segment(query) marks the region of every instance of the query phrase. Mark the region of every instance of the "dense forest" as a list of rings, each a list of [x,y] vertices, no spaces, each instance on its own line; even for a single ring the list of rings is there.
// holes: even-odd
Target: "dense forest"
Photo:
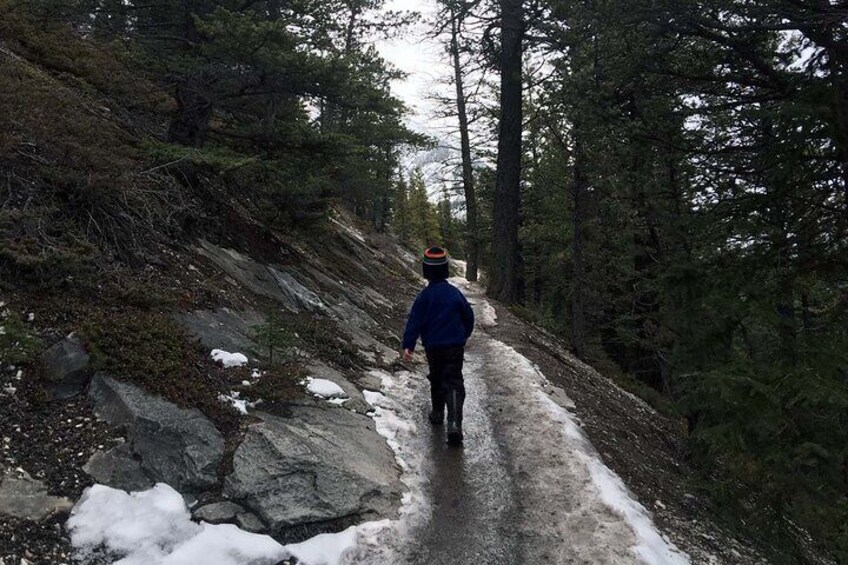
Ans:
[[[701,483],[730,514],[773,535],[789,561],[796,560],[800,526],[848,561],[848,51],[848,11],[844,3],[809,0],[628,2],[503,0],[499,2],[442,0],[436,28],[454,68],[456,97],[448,103],[462,137],[455,161],[457,183],[474,201],[468,204],[467,250],[478,250],[490,295],[514,303],[524,313],[570,341],[574,354],[620,379],[640,395],[687,422],[689,455],[702,471]]]
[[[448,191],[433,195],[424,172],[404,168],[403,153],[435,142],[405,126],[403,103],[391,94],[390,81],[400,76],[373,48],[374,38],[406,33],[412,17],[386,10],[384,0],[0,0],[0,50],[11,44],[70,84],[84,77],[85,99],[58,98],[35,72],[0,66],[0,80],[10,86],[0,98],[0,111],[14,126],[0,132],[0,267],[5,288],[64,293],[71,285],[96,287],[120,266],[145,263],[152,243],[196,235],[242,206],[265,228],[309,230],[326,218],[329,203],[341,200],[378,231],[391,232],[411,248],[439,242],[467,261],[469,280],[483,279],[491,296],[569,341],[575,354],[682,423],[688,456],[700,471],[692,486],[707,491],[735,524],[765,532],[789,563],[801,560],[808,536],[842,562],[848,561],[848,21],[846,3],[823,0],[692,1],[440,0],[431,33],[442,41],[455,95],[442,102],[458,128]],[[62,107],[60,121],[20,110],[35,103]]]

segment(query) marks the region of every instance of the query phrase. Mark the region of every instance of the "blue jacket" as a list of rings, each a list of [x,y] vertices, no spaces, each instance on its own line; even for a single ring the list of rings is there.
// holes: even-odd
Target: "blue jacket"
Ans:
[[[459,290],[444,280],[432,282],[419,293],[410,311],[403,339],[402,349],[413,350],[420,335],[425,349],[431,349],[464,345],[471,334],[474,326],[474,314],[468,302]]]

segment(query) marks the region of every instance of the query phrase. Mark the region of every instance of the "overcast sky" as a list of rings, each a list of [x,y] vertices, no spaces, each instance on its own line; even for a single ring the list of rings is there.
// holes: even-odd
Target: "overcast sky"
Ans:
[[[452,201],[462,201],[458,194],[453,192],[457,189],[455,165],[458,161],[458,152],[445,147],[459,147],[456,118],[438,118],[439,113],[437,104],[433,99],[434,94],[450,98],[454,97],[454,87],[448,80],[453,76],[450,61],[444,45],[438,40],[427,36],[431,33],[436,10],[436,0],[389,0],[386,5],[387,10],[418,12],[422,21],[412,30],[397,40],[377,42],[377,48],[385,59],[407,74],[406,78],[395,82],[392,86],[393,93],[405,103],[410,111],[406,124],[412,129],[434,138],[440,146],[435,149],[422,151],[405,156],[402,160],[403,167],[408,175],[417,166],[423,170],[431,200],[441,198],[444,187],[452,190]]]
[[[433,103],[428,100],[428,96],[439,89],[443,92],[448,87],[443,81],[449,76],[450,68],[443,48],[438,41],[427,37],[430,27],[429,23],[436,10],[435,0],[388,0],[386,9],[418,12],[423,16],[422,21],[412,32],[397,40],[377,42],[377,48],[383,57],[408,75],[405,80],[397,81],[392,85],[394,94],[403,100],[412,111],[407,124],[416,131],[435,136],[439,136],[439,127],[433,120],[435,112]]]

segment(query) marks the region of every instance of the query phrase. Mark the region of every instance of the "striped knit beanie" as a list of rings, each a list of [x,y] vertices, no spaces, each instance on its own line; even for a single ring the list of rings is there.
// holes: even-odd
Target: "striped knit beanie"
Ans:
[[[433,246],[425,250],[423,262],[423,274],[426,279],[432,281],[443,280],[449,278],[448,260],[447,251],[440,247]]]

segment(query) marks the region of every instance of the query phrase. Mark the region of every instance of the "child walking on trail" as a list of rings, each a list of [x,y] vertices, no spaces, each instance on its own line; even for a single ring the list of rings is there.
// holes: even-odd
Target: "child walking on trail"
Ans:
[[[448,283],[449,272],[447,252],[439,247],[430,247],[424,252],[423,275],[429,282],[428,286],[419,293],[410,311],[403,339],[404,361],[410,362],[419,336],[424,346],[429,366],[432,408],[428,418],[433,425],[439,425],[443,423],[447,406],[447,440],[449,444],[456,445],[462,443],[462,411],[465,395],[462,371],[464,358],[464,347],[474,328],[474,314],[468,302],[460,290]]]

